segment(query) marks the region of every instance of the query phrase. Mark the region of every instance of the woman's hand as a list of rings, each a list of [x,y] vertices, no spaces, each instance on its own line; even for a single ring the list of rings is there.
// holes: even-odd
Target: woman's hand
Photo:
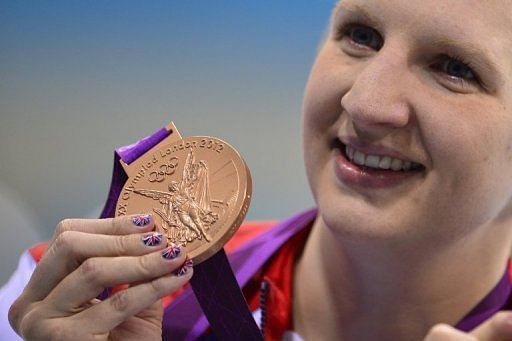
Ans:
[[[45,254],[36,268],[22,295],[13,304],[9,312],[9,320],[14,330],[25,339],[32,340],[142,340],[161,340],[161,326],[163,311],[160,299],[178,289],[190,280],[193,271],[191,261],[186,260],[185,250],[173,245],[167,247],[166,238],[161,233],[152,231],[154,226],[150,215],[92,220],[73,219],[62,221],[58,226]],[[103,301],[95,299],[105,288],[129,283],[129,288],[120,291]]]
[[[471,332],[469,333],[465,333],[457,330],[450,326],[443,324],[438,324],[432,328],[425,339],[425,341],[457,341],[461,340],[476,341],[489,341],[512,340],[512,312],[508,311],[502,311],[497,313]]]

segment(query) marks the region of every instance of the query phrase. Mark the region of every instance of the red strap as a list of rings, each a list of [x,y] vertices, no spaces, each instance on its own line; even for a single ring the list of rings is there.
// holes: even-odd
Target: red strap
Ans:
[[[305,242],[310,231],[309,227],[300,232],[283,245],[278,251],[266,264],[263,268],[244,288],[244,294],[248,302],[250,309],[254,311],[260,308],[260,288],[262,280],[268,282],[267,292],[267,296],[264,303],[265,327],[264,334],[266,340],[281,340],[284,333],[288,330],[293,330],[292,308],[293,270],[295,261],[298,255],[302,250]]]
[[[293,330],[292,310],[293,284],[293,271],[295,262],[298,255],[302,251],[310,231],[310,227],[301,231],[286,243],[264,269],[263,278],[269,284],[268,293],[265,304],[266,312],[265,331],[264,329],[265,340],[281,340],[284,333],[288,330]]]

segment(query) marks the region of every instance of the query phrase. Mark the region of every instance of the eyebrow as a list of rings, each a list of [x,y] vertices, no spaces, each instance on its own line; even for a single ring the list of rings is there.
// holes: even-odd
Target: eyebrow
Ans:
[[[339,1],[335,7],[332,13],[331,22],[334,23],[336,19],[341,16],[349,16],[353,19],[362,21],[378,29],[382,26],[379,23],[379,19],[375,16],[371,15],[369,11],[366,6],[359,5],[355,4],[349,4]]]
[[[428,44],[432,47],[446,52],[451,57],[459,55],[465,59],[478,70],[489,73],[486,79],[490,79],[494,86],[503,85],[504,79],[501,77],[498,64],[488,57],[486,52],[480,47],[470,42],[463,40],[458,40],[443,38],[438,39],[434,39]],[[350,17],[351,20],[359,21],[365,24],[370,25],[379,31],[383,28],[378,17],[371,14],[367,6],[357,4],[353,4],[339,1],[335,6],[332,12],[331,21],[333,24],[338,21],[343,20],[344,17]],[[486,84],[490,82],[482,80]]]

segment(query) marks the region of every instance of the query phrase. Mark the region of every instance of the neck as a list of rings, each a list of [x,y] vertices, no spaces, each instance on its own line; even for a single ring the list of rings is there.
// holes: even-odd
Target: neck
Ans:
[[[510,224],[496,223],[491,226],[486,226],[478,231],[488,231],[485,236],[480,232],[450,244],[429,249],[422,245],[403,245],[390,247],[389,243],[372,240],[353,240],[342,238],[325,225],[319,215],[301,257],[296,264],[293,305],[294,329],[306,339],[381,340],[400,340],[423,339],[430,328],[437,323],[456,324],[494,287],[504,273],[510,250],[509,239],[494,237],[506,235],[504,228]],[[323,335],[317,335],[320,329]]]

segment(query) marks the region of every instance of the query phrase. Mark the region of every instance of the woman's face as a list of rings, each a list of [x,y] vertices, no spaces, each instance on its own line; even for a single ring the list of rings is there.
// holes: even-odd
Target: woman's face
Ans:
[[[324,221],[329,227],[349,235],[404,240],[432,238],[439,240],[452,240],[500,217],[506,219],[512,188],[512,7],[508,0],[483,1],[471,0],[422,1],[418,0],[343,0],[334,11],[329,36],[319,52],[305,91],[303,136],[306,168],[311,187]],[[351,152],[356,160],[349,161],[345,155],[346,145],[367,155]],[[400,160],[414,162],[409,165],[385,158],[386,154]],[[394,166],[398,171],[390,169],[378,171],[374,168]],[[364,162],[373,169],[358,166]]]

